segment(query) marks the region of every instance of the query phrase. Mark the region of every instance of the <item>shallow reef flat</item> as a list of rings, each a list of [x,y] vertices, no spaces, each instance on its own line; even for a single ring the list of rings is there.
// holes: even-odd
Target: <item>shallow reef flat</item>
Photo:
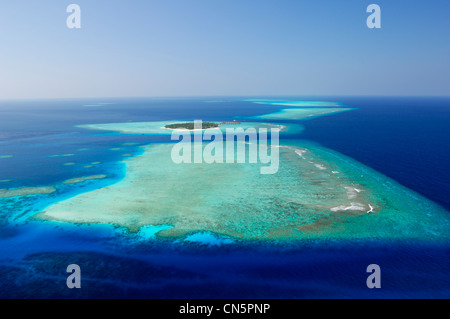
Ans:
[[[90,180],[103,179],[107,177],[107,175],[101,174],[97,175],[95,175],[83,177],[69,179],[64,181],[63,184],[71,184],[82,183],[82,182]]]
[[[294,120],[311,119],[313,118],[352,110],[352,108],[338,107],[316,107],[312,108],[291,108],[281,109],[280,111],[262,115],[252,117],[258,119],[281,120]]]
[[[35,195],[42,194],[49,194],[55,192],[56,190],[54,187],[46,186],[42,187],[31,187],[12,189],[0,189],[0,198],[5,198],[21,196]]]
[[[262,99],[246,99],[248,100],[243,100],[245,101],[252,102],[256,104],[264,104],[280,106],[284,106],[305,107],[339,107],[343,106],[343,104],[339,102],[323,101],[298,101],[284,100]]]
[[[250,117],[253,119],[282,120],[306,120],[314,118],[352,110],[355,109],[346,106],[339,102],[327,101],[292,101],[284,100],[262,99],[248,99],[243,101],[245,101],[257,104],[269,105],[279,107],[283,107],[272,113],[254,116]]]
[[[79,195],[49,206],[34,217],[40,219],[79,223],[103,223],[124,226],[132,233],[147,225],[171,225],[156,234],[162,237],[179,237],[192,233],[205,231],[244,240],[291,240],[309,238],[391,238],[448,239],[449,218],[447,212],[431,202],[399,185],[380,174],[354,161],[339,154],[312,144],[303,145],[299,142],[292,142],[279,147],[280,162],[277,174],[260,175],[261,163],[207,164],[174,164],[171,159],[172,144],[160,144],[147,146],[143,155],[125,160],[127,171],[125,178],[116,184]]]

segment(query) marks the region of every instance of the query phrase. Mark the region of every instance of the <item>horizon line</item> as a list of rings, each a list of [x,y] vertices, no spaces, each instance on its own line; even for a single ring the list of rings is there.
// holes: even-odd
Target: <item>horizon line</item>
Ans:
[[[296,98],[309,98],[346,97],[371,97],[376,98],[389,97],[396,98],[394,97],[403,98],[408,97],[415,98],[425,97],[432,98],[450,98],[450,95],[431,95],[427,94],[423,95],[415,94],[411,95],[399,94],[388,94],[384,95],[380,94],[316,94],[306,95],[304,94],[300,95],[286,94],[287,95],[276,94],[272,95],[268,94],[260,95],[254,94],[256,95],[200,95],[160,96],[115,96],[69,97],[38,97],[22,98],[18,97],[10,98],[0,98],[0,101],[17,101],[40,100],[75,100],[98,99],[185,99],[208,98],[255,98],[268,97],[273,98],[280,97],[287,98],[291,97]]]

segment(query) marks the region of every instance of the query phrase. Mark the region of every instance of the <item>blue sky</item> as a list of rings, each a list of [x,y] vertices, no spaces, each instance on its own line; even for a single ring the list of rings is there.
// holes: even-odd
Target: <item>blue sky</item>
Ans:
[[[136,96],[257,96],[280,95],[449,95],[450,83],[450,1],[442,0],[425,1],[401,0],[392,1],[330,0],[133,0],[68,0],[10,0],[0,3],[0,99],[21,98],[56,98]],[[382,29],[368,29],[366,25],[366,7],[372,3],[380,4],[382,12]],[[66,7],[73,2],[81,6],[82,29],[68,29],[66,25]]]

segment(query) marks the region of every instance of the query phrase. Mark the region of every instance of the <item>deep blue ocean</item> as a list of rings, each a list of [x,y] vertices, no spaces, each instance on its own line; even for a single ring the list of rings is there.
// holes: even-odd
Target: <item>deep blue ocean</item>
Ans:
[[[0,158],[0,188],[59,185],[66,179],[104,173],[109,177],[99,182],[86,182],[39,201],[34,199],[12,200],[0,206],[0,298],[101,298],[105,297],[132,298],[345,298],[450,298],[450,250],[447,243],[432,243],[373,241],[310,241],[293,245],[271,244],[239,244],[216,246],[161,240],[141,241],[111,226],[97,225],[81,226],[32,220],[33,210],[48,203],[119,181],[124,176],[123,153],[137,155],[143,150],[138,146],[169,141],[161,137],[145,135],[126,135],[104,131],[91,131],[74,126],[82,124],[117,123],[130,121],[187,120],[222,121],[274,112],[279,108],[269,105],[253,104],[234,97],[212,98],[164,99],[146,98],[0,101]],[[348,156],[374,169],[442,206],[450,213],[450,98],[410,97],[281,97],[287,100],[312,100],[341,102],[355,110],[300,122],[306,128],[300,135],[288,137],[312,141]],[[74,262],[82,268],[82,289],[72,290],[66,287],[66,266]],[[366,266],[375,263],[381,266],[382,273],[382,289],[368,289],[366,285]],[[118,146],[123,152],[111,152]]]

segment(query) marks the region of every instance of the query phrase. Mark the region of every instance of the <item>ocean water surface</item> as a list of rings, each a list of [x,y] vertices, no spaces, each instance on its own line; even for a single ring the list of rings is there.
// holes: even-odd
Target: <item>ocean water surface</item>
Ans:
[[[315,98],[275,97],[270,103],[225,97],[220,99],[201,98],[181,99],[136,99],[0,101],[0,189],[14,189],[28,187],[55,187],[54,193],[0,198],[0,296],[4,298],[100,298],[104,297],[201,298],[402,298],[448,298],[450,294],[450,254],[448,237],[423,235],[401,238],[310,238],[298,241],[247,241],[208,232],[196,232],[180,238],[158,237],[157,233],[167,231],[171,225],[148,225],[132,233],[119,225],[92,223],[76,224],[35,218],[38,213],[55,203],[123,181],[127,173],[125,159],[142,155],[146,146],[170,142],[170,136],[139,134],[124,134],[113,131],[88,130],[78,125],[176,120],[232,121],[236,119],[259,121],[256,117],[303,105],[285,101],[323,101],[331,103],[313,103],[311,107],[344,106],[353,110],[305,120],[271,118],[270,123],[302,125],[302,129],[282,136],[280,143],[309,143],[356,161],[388,177],[443,214],[449,214],[450,150],[449,140],[450,98],[359,98],[343,97]],[[66,288],[66,266],[77,263],[82,268],[82,289],[74,290]],[[376,263],[382,268],[382,289],[367,289],[367,265]],[[88,180],[74,184],[63,183],[71,179],[106,174],[106,178]]]

